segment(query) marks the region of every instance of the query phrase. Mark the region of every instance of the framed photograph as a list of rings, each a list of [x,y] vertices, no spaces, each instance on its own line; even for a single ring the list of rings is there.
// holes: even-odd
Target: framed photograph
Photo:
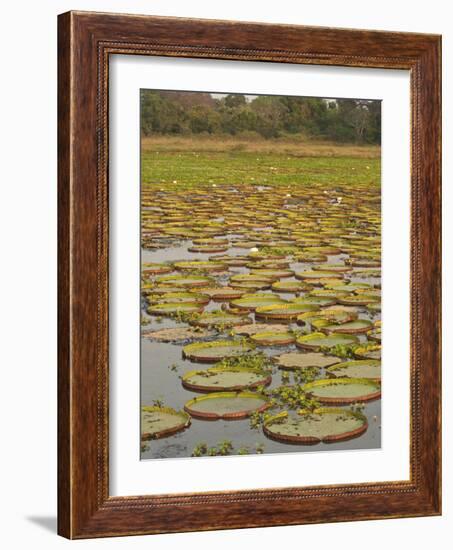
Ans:
[[[440,238],[441,130],[440,37],[433,35],[81,12],[59,15],[58,193],[59,197],[59,403],[58,530],[63,537],[80,538],[436,515],[441,514]]]

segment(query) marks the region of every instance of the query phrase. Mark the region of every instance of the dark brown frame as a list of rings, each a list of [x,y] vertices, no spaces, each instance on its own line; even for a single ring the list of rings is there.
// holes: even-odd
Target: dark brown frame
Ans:
[[[58,38],[59,56],[58,153],[59,260],[58,437],[58,533],[69,538],[78,538],[249,527],[433,515],[441,514],[441,458],[440,301],[441,285],[440,230],[441,140],[440,119],[441,99],[440,76],[441,38],[435,35],[339,29],[80,12],[70,12],[59,16]],[[108,489],[108,69],[111,54],[129,54],[386,68],[410,70],[411,84],[411,422],[410,481],[148,496],[110,497]]]

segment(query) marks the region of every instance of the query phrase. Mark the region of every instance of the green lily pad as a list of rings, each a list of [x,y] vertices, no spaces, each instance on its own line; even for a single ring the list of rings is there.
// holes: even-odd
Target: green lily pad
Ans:
[[[381,360],[381,345],[375,344],[377,345],[370,345],[359,347],[354,350],[354,356],[358,359],[372,359]]]
[[[274,332],[288,332],[288,326],[283,324],[268,324],[255,323],[233,327],[233,333],[239,335],[251,336],[258,333],[271,331]]]
[[[199,293],[185,292],[171,292],[160,295],[159,298],[158,303],[191,303],[206,304],[210,302],[210,297],[207,295]]]
[[[323,379],[314,381],[304,385],[302,389],[322,403],[327,404],[346,404],[370,401],[380,398],[381,394],[381,389],[380,384],[376,381],[364,378],[336,378],[334,379]]]
[[[253,311],[260,307],[268,305],[277,304],[283,304],[287,303],[279,297],[269,293],[257,293],[255,294],[246,294],[241,298],[230,302],[232,307],[242,309],[249,311]]]
[[[157,439],[172,435],[187,428],[190,424],[190,416],[185,412],[181,411],[177,411],[169,407],[143,406],[141,413],[141,440]]]
[[[267,277],[275,281],[279,279],[284,278],[290,277],[294,275],[294,271],[287,269],[254,269],[250,272],[254,275],[262,276]]]
[[[277,281],[272,284],[272,290],[277,292],[288,293],[298,293],[304,291],[311,290],[312,287],[303,283],[299,281]]]
[[[203,305],[195,302],[171,302],[167,303],[153,304],[147,308],[147,312],[151,315],[165,316],[169,316],[176,315],[180,313],[200,313],[204,310]]]
[[[319,271],[311,270],[313,271],[307,270],[308,271],[299,272],[295,274],[296,278],[304,280],[328,278],[335,279],[342,279],[342,275],[336,272],[332,271],[327,271],[317,270]]]
[[[242,324],[246,324],[250,323],[250,317],[243,317],[220,310],[221,311],[209,311],[203,313],[195,319],[190,321],[192,325],[196,326],[205,327],[209,327],[222,326],[226,327],[237,326]]]
[[[304,303],[296,303],[292,302],[290,303],[280,303],[262,306],[255,309],[255,315],[257,319],[282,319],[287,320],[296,319],[301,314],[308,311],[318,309],[315,305]]]
[[[369,296],[364,294],[358,295],[353,295],[346,297],[340,298],[338,301],[339,303],[344,305],[359,306],[366,306],[369,304],[380,303],[380,297],[373,296]]]
[[[185,276],[183,275],[175,275],[171,276],[165,276],[157,277],[156,281],[160,284],[167,285],[173,285],[183,287],[196,287],[205,286],[209,285],[212,281],[209,277],[190,275]]]
[[[337,303],[337,299],[333,297],[314,296],[310,295],[311,296],[304,296],[293,300],[294,303],[303,304],[309,304],[317,307],[326,307],[334,305]]]
[[[241,390],[261,386],[268,386],[272,380],[271,374],[256,369],[218,366],[209,368],[205,370],[198,370],[190,371],[183,375],[182,379],[182,383],[185,388],[193,391],[208,392],[216,391],[220,392]]]
[[[301,369],[314,367],[319,368],[324,368],[341,362],[341,359],[332,356],[328,356],[322,353],[313,352],[309,353],[293,352],[285,353],[279,356],[274,357],[274,361],[280,369],[288,370]]]
[[[318,408],[313,411],[283,412],[266,419],[263,426],[264,433],[272,439],[286,443],[303,444],[332,443],[346,440],[361,436],[367,429],[368,425],[366,417],[361,413],[349,411],[339,408]]]
[[[217,392],[195,398],[187,402],[184,407],[185,411],[195,418],[209,420],[216,420],[220,419],[229,420],[237,420],[246,418],[255,412],[261,412],[267,409],[270,405],[269,400],[264,396],[256,393],[248,392]]]
[[[183,357],[191,360],[192,361],[206,363],[214,363],[228,357],[234,357],[253,350],[251,346],[238,340],[221,340],[217,341],[190,344],[183,347]]]
[[[368,332],[373,325],[373,322],[363,319],[356,319],[356,320],[344,323],[338,324],[328,324],[321,327],[321,331],[328,333],[360,334]]]
[[[177,327],[173,328],[170,328],[153,331],[146,331],[142,333],[142,337],[145,338],[162,342],[174,342],[192,339],[202,339],[214,335],[215,332],[204,329],[196,329],[192,327]]]
[[[316,332],[298,337],[296,341],[296,346],[303,349],[318,350],[321,348],[331,348],[340,345],[348,345],[355,344],[359,342],[358,338],[352,335],[337,334],[327,335],[321,332]]]
[[[186,261],[176,262],[174,265],[175,269],[186,271],[191,271],[198,270],[208,272],[217,272],[224,271],[226,267],[224,263],[199,260],[194,260],[190,261]]]
[[[336,377],[357,378],[363,378],[375,380],[380,380],[381,374],[381,362],[378,360],[358,360],[356,361],[350,361],[336,364],[326,369],[327,373]]]
[[[142,273],[145,275],[152,275],[168,273],[172,272],[174,270],[173,266],[167,264],[159,263],[146,263],[142,265]]]
[[[291,344],[295,342],[295,337],[293,333],[287,332],[271,331],[267,331],[254,334],[250,337],[253,342],[259,345],[274,346],[283,345],[287,345]]]

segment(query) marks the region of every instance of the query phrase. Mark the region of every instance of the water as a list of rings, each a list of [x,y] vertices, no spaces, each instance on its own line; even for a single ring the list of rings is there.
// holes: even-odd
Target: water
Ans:
[[[231,440],[234,446],[234,454],[241,448],[246,449],[252,454],[256,452],[256,446],[262,446],[264,453],[313,452],[381,448],[381,401],[366,403],[363,412],[368,419],[369,429],[360,437],[346,441],[308,446],[280,443],[267,438],[260,429],[251,429],[249,419],[225,421],[221,420],[211,421],[192,419],[191,426],[184,431],[167,438],[149,441],[141,455],[143,459],[154,459],[188,457],[199,443],[204,442],[210,447],[217,446],[222,440]],[[182,343],[160,343],[142,337],[141,346],[141,395],[142,405],[148,405],[158,398],[166,405],[181,411],[187,401],[202,394],[189,391],[181,385],[181,376],[188,371],[209,366],[191,362],[182,358]],[[160,263],[168,261],[200,259],[206,260],[211,254],[192,253],[187,250],[192,241],[187,240],[163,249],[152,251],[142,250],[142,262],[155,262]],[[151,321],[144,327],[147,331],[180,326],[176,321],[168,318],[157,319],[147,316],[144,309],[141,313]],[[259,348],[269,354],[274,355],[296,350],[295,345]],[[283,383],[281,370],[273,368],[271,388],[279,386]],[[295,271],[310,269],[313,265],[306,263],[292,263],[289,267]],[[367,279],[352,277],[351,281],[378,284],[380,279],[371,278]],[[247,249],[229,248],[228,255],[244,255],[248,253]],[[376,320],[379,315],[371,315],[363,308],[359,314],[360,318]],[[341,255],[327,257],[329,263],[337,263],[347,256]],[[211,302],[204,311],[219,309],[220,304]],[[229,273],[245,273],[249,271],[244,268],[231,268]],[[291,299],[295,295],[278,293],[283,299]],[[321,377],[325,376],[325,369],[321,369]],[[361,342],[367,339],[363,336],[359,336]],[[284,278],[285,282],[295,278]]]

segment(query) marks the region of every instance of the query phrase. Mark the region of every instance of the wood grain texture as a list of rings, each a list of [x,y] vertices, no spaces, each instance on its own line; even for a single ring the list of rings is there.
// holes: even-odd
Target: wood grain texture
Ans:
[[[431,35],[260,24],[127,15],[70,12],[59,16],[59,171],[59,385],[59,469],[59,534],[69,538],[76,538],[356,520],[440,514],[440,459],[441,455],[440,384],[440,221],[440,107],[440,37]],[[128,497],[109,497],[108,482],[108,60],[110,54],[134,54],[367,67],[410,70],[412,114],[411,135],[411,419],[410,481],[328,486]]]

